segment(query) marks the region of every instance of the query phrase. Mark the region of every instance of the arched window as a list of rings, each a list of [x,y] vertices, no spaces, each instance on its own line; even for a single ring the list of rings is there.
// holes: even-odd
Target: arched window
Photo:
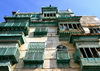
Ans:
[[[67,47],[66,47],[63,45],[58,45],[57,47],[57,51],[66,52],[67,52]]]

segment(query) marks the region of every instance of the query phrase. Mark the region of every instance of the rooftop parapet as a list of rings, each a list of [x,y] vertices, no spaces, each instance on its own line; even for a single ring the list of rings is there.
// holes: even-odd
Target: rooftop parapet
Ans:
[[[48,7],[42,7],[42,13],[48,11],[55,11],[57,14],[58,10],[57,7],[51,6],[51,5]]]

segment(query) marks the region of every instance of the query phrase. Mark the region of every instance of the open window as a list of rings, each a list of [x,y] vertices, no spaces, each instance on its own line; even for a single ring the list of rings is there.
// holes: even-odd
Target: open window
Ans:
[[[67,48],[65,46],[61,45],[60,45],[58,46],[57,47],[57,51],[67,52]]]
[[[89,28],[91,34],[92,33],[100,33],[100,29],[98,28]]]
[[[79,48],[80,51],[84,59],[85,58],[99,58],[100,56],[100,48]]]
[[[57,66],[59,68],[68,68],[70,65],[70,57],[68,51],[67,53],[67,48],[66,47],[62,45],[59,45],[55,48],[57,48],[56,54]]]
[[[63,29],[63,24],[60,24],[60,29]]]
[[[64,29],[67,30],[68,30],[68,28],[67,24],[64,24]]]
[[[44,14],[44,17],[46,17],[46,14]]]
[[[73,29],[72,28],[72,25],[70,24],[68,24],[69,28]]]
[[[73,24],[74,29],[78,29],[77,28],[76,24]]]
[[[49,13],[48,12],[47,17],[49,17]]]
[[[56,17],[56,15],[57,14],[53,13],[53,16]]]
[[[44,13],[44,17],[56,17],[56,13]]]

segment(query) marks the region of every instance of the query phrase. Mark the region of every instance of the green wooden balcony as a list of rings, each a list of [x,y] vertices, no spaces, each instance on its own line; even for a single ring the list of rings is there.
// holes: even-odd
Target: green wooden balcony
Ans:
[[[0,71],[12,71],[11,68],[11,62],[7,61],[3,61],[1,62],[0,63]]]
[[[0,34],[23,34],[23,31],[14,31],[10,30],[9,32],[9,30],[5,31],[6,30],[2,31],[4,30],[0,31]]]
[[[23,44],[25,42],[24,35],[20,34],[0,34],[0,41],[5,42],[3,41],[7,42],[5,41],[10,42],[16,41],[20,44]]]
[[[45,48],[45,42],[30,42],[29,47],[28,45],[29,50],[44,50]]]
[[[81,27],[80,23],[65,23],[65,22],[62,22],[66,24],[59,24],[58,34],[59,34],[59,39],[63,39],[59,41],[65,41],[65,39],[68,41],[70,40],[70,36],[74,34],[81,34],[84,33],[84,31],[83,28]],[[64,38],[65,38],[65,39]]]
[[[99,71],[100,69],[100,46],[98,42],[94,42],[93,41],[89,42],[76,42],[75,46],[76,45],[77,50],[74,54],[74,60],[75,62],[80,64],[81,71]]]
[[[65,63],[63,62],[68,63],[70,62],[70,57],[68,53],[62,52],[57,52],[57,62],[60,63]]]
[[[0,48],[6,48],[4,47],[8,48],[15,47],[15,48],[19,48],[20,45],[16,42],[0,42]]]
[[[94,34],[96,35],[92,34],[81,34],[77,35],[79,34],[75,35],[73,35],[75,34],[71,35],[70,40],[70,42],[74,44],[78,41],[88,42],[95,41],[99,41],[100,35],[100,34]]]
[[[48,32],[47,28],[37,27],[39,28],[36,28],[34,32],[34,36],[37,37],[47,36],[47,32]]]
[[[100,58],[87,58],[89,59],[85,58],[81,58],[81,71],[100,71]]]
[[[10,61],[12,65],[18,63],[20,54],[18,50],[18,48],[13,47],[5,48],[7,47],[3,48],[0,48],[0,62],[5,61]]]
[[[26,53],[24,60],[24,67],[27,68],[42,68],[43,67],[44,59],[44,51],[36,51],[38,52],[32,51],[34,52],[31,51],[30,53],[30,51]]]
[[[27,53],[26,51],[26,54],[23,60],[24,62],[24,67],[27,68],[43,68],[44,59],[44,55],[45,43],[43,42],[30,42],[29,46],[28,47],[29,49]]]
[[[70,56],[66,47],[62,45],[58,45],[60,46],[57,46],[56,57],[57,63],[57,67],[60,68],[66,68],[70,67]]]
[[[19,32],[17,31],[21,32],[21,31],[26,35],[28,35],[29,29],[28,27],[29,23],[0,23],[0,30],[3,31],[13,31],[11,32],[15,31]]]

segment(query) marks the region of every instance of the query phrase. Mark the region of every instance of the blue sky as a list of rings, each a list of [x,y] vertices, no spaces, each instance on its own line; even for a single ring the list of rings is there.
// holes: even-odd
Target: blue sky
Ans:
[[[76,15],[87,15],[91,16],[89,15],[97,16],[100,20],[100,13],[99,15],[100,11],[100,0],[0,0],[0,22],[3,22],[4,21],[3,17],[6,16],[11,16],[11,12],[14,11],[16,11],[20,10],[20,12],[41,12],[41,7],[48,6],[50,5],[58,7],[59,10],[64,10],[71,9],[75,14]]]

